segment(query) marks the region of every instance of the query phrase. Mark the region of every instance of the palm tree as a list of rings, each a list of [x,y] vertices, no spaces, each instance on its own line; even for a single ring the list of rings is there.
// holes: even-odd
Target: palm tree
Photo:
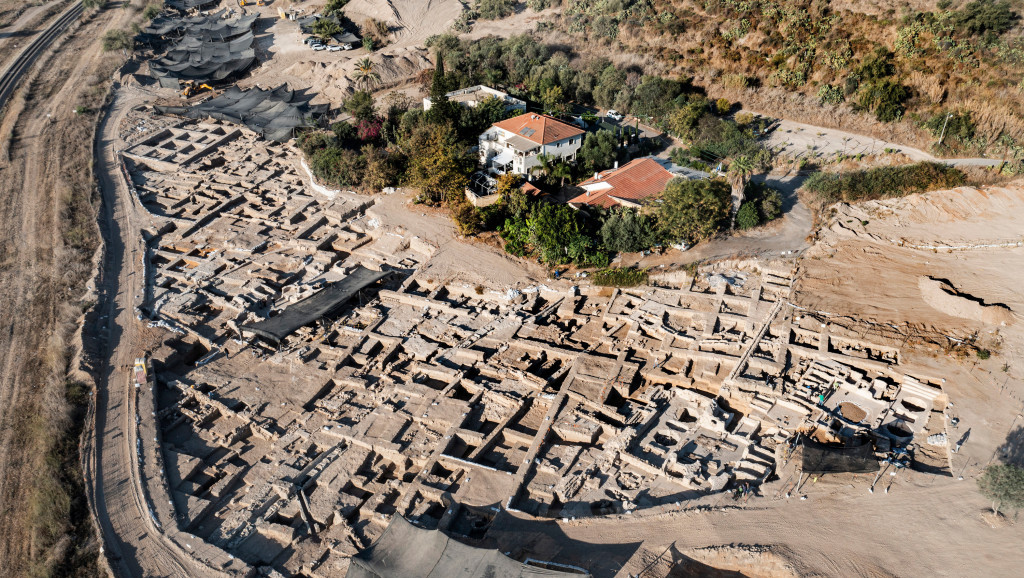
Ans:
[[[374,62],[368,57],[365,57],[356,62],[356,69],[352,76],[357,85],[365,86],[379,83],[381,79],[380,74],[376,71]]]
[[[549,176],[560,179],[560,188],[564,186],[564,182],[566,178],[570,177],[572,173],[571,168],[564,160],[560,160],[552,169]]]
[[[732,187],[732,212],[733,224],[735,221],[735,216],[745,197],[745,188],[750,176],[755,170],[754,164],[748,156],[743,155],[734,159],[729,165],[728,170],[729,180]]]

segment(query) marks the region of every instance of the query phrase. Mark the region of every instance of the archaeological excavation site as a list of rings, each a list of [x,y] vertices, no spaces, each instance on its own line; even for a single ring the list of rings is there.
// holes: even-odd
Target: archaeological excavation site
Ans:
[[[0,302],[25,305],[0,332],[0,535],[25,519],[24,547],[0,549],[0,558],[27,560],[10,575],[241,578],[643,578],[855,576],[1017,576],[1024,501],[1024,290],[1024,150],[1010,136],[990,136],[996,115],[956,92],[982,89],[954,75],[936,104],[929,53],[971,47],[955,27],[988,2],[872,8],[841,34],[825,29],[851,17],[851,2],[391,0],[175,0],[100,4],[45,0],[13,15],[21,27],[61,14],[24,52],[32,60],[68,27],[55,53],[90,65],[54,64],[31,98],[0,82],[0,111],[30,112],[1,121],[15,146],[0,143],[0,179],[37,191],[12,210],[0,253]],[[988,37],[978,64],[1021,52],[1012,34]],[[872,24],[899,40],[892,51],[860,37]],[[13,53],[18,27],[0,33],[0,51]],[[796,35],[801,48],[758,52]],[[38,467],[39,472],[7,476],[7,463]],[[15,375],[22,357],[33,363],[31,378]],[[1019,78],[1008,72],[1004,89],[1019,96]],[[69,330],[44,325],[44,315],[59,315]],[[750,62],[779,70],[755,77]],[[76,520],[46,523],[39,513]]]

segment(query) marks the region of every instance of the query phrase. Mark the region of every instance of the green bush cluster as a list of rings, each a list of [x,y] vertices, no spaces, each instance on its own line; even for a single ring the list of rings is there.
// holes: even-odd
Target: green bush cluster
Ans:
[[[818,196],[821,200],[827,203],[842,201],[851,202],[903,196],[910,194],[955,187],[963,185],[966,180],[964,173],[957,169],[940,163],[930,162],[922,162],[916,164],[854,171],[840,174],[819,172],[810,176],[804,185],[806,189]]]
[[[504,18],[513,14],[517,3],[516,0],[478,0],[476,9],[481,19],[490,20],[494,20]]]
[[[745,200],[738,211],[736,217],[736,225],[741,229],[750,229],[771,221],[781,216],[782,212],[782,200],[781,193],[777,190],[760,183],[748,182],[745,189]]]
[[[646,284],[649,278],[649,274],[647,269],[626,268],[609,268],[597,271],[593,275],[593,283],[599,286],[618,287],[633,287]]]

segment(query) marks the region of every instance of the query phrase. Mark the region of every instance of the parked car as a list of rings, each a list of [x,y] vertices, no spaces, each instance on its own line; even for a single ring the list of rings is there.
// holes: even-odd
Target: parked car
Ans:
[[[353,45],[349,43],[346,43],[341,45],[342,49],[347,51],[353,49]]]
[[[334,52],[340,51],[343,49],[342,46],[338,45],[331,45],[327,47],[327,51]]]
[[[315,51],[321,51],[326,50],[326,46],[322,44],[314,44],[311,48]]]
[[[302,40],[304,45],[309,45],[315,43],[319,43],[319,41],[318,37],[314,36],[309,36]]]
[[[616,121],[620,121],[623,120],[624,116],[613,109],[607,111],[606,117]]]

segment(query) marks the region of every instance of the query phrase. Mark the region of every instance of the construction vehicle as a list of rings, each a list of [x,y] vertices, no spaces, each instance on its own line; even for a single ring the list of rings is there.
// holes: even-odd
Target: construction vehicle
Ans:
[[[258,7],[265,6],[265,0],[239,0],[239,6],[244,7],[248,5],[254,5]]]
[[[214,91],[213,87],[204,83],[198,83],[192,79],[184,82],[183,86],[182,97],[185,98],[189,98],[203,91]]]

